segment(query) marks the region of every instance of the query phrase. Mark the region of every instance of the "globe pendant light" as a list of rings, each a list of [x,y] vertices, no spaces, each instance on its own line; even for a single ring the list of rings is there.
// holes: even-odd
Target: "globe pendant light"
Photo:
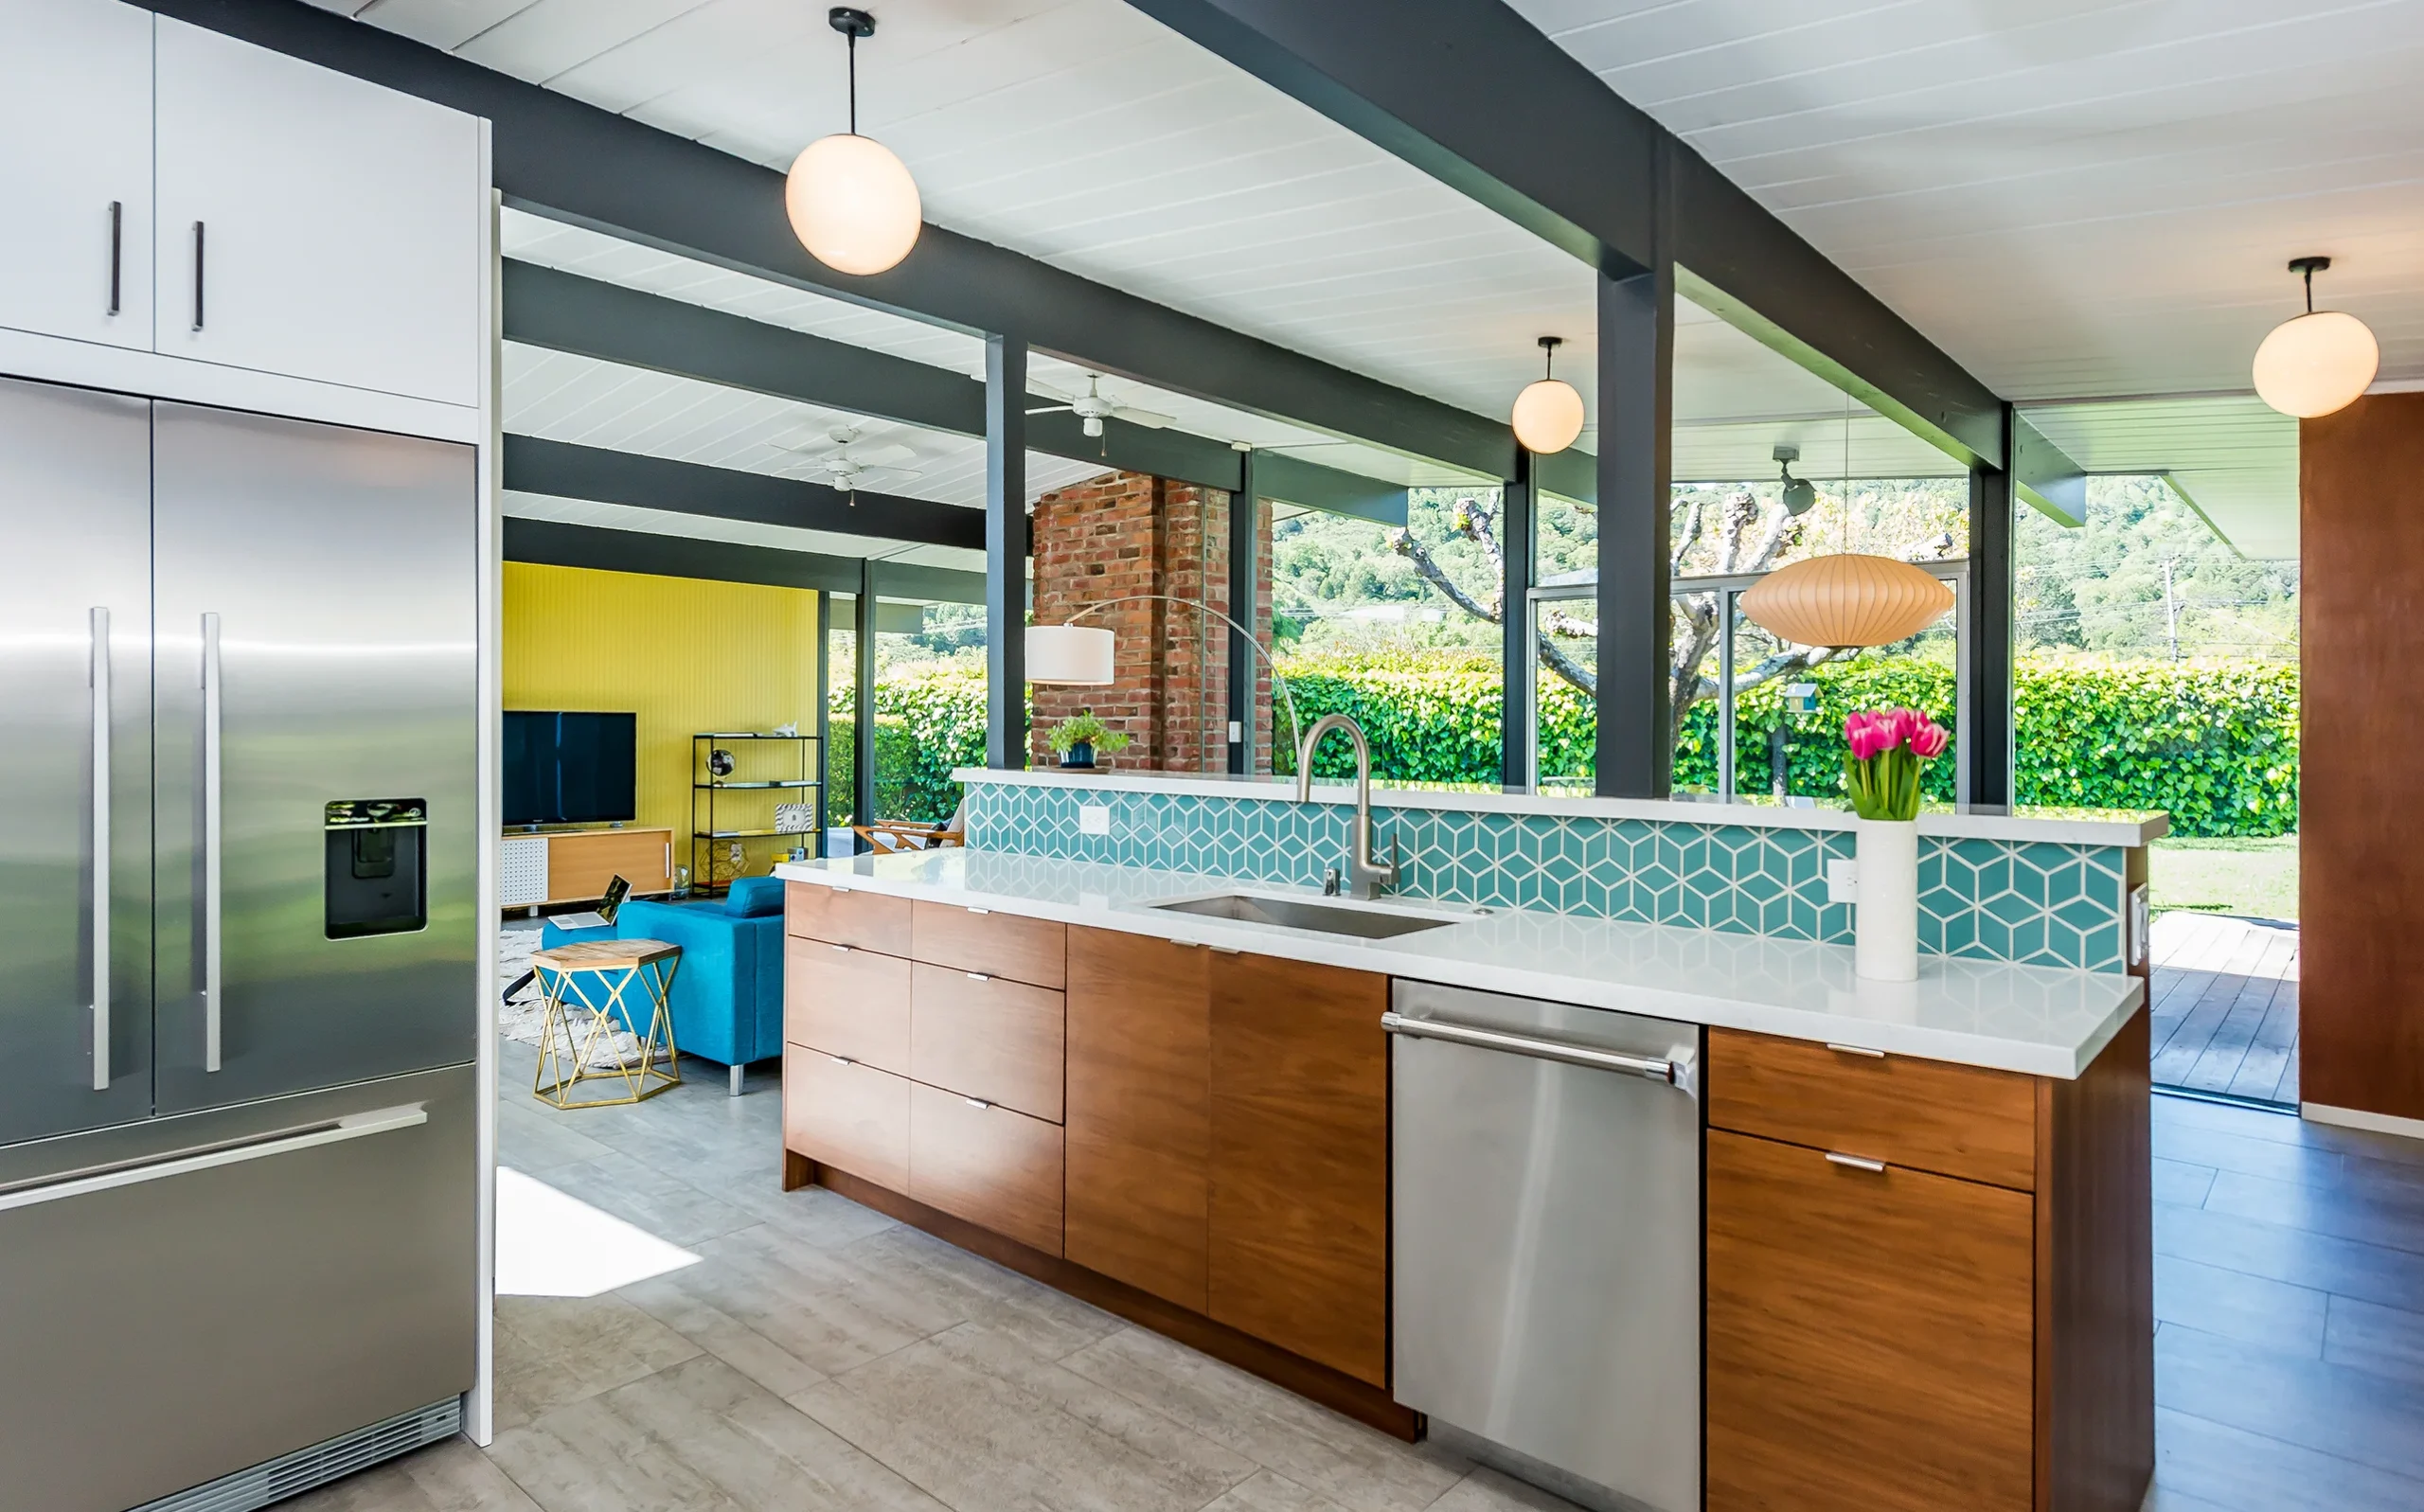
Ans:
[[[856,132],[855,43],[875,31],[874,16],[864,10],[837,6],[829,12],[829,24],[847,39],[849,64],[849,132],[823,137],[803,150],[791,168],[786,184],[786,208],[795,235],[815,258],[841,273],[863,276],[880,274],[899,264],[916,244],[922,223],[922,208],[915,181],[899,157],[881,144]]]
[[[2312,300],[2312,276],[2330,267],[2328,257],[2303,257],[2289,262],[2289,271],[2304,276],[2308,311],[2275,327],[2261,344],[2254,359],[2253,377],[2257,395],[2275,411],[2302,418],[2321,417],[2342,409],[2366,392],[2379,370],[2379,346],[2371,330],[2355,316],[2337,311],[2315,311]]]
[[[1562,338],[1543,335],[1537,344],[1545,351],[1544,377],[1522,389],[1513,407],[1511,422],[1516,440],[1534,454],[1552,454],[1569,448],[1578,436],[1584,424],[1584,406],[1578,392],[1571,385],[1553,377],[1554,353]]]

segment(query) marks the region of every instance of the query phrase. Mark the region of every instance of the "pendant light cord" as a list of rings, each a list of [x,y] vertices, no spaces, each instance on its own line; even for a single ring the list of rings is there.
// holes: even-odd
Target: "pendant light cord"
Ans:
[[[855,49],[857,35],[854,30],[846,34],[847,54],[849,134],[857,136],[856,115]]]
[[[2313,314],[2312,294],[2312,281],[2315,269],[2310,265],[2303,270],[2305,291],[2306,310],[2307,314]]]

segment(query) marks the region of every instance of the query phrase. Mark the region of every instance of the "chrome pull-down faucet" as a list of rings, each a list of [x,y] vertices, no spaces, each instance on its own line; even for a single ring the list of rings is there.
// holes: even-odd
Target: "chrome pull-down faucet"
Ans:
[[[1345,713],[1332,713],[1318,720],[1306,735],[1299,749],[1296,802],[1310,802],[1311,794],[1311,759],[1322,739],[1334,729],[1346,732],[1351,742],[1358,766],[1355,813],[1349,839],[1347,895],[1360,899],[1374,899],[1398,883],[1400,869],[1393,849],[1393,860],[1383,864],[1374,856],[1370,806],[1370,758],[1367,740],[1358,722]],[[1335,871],[1326,893],[1336,893]]]

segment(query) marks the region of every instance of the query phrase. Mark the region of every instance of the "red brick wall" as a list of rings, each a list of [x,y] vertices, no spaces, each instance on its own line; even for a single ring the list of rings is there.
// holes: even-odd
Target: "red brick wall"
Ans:
[[[1122,471],[1043,496],[1035,507],[1032,526],[1035,621],[1060,624],[1089,603],[1134,595],[1166,595],[1227,613],[1227,492]],[[1131,737],[1132,745],[1116,757],[1097,758],[1115,768],[1184,771],[1226,770],[1227,627],[1183,604],[1152,599],[1098,610],[1083,622],[1111,629],[1115,635],[1114,685],[1101,687],[1038,686],[1033,689],[1035,761],[1054,761],[1045,740],[1053,725],[1085,707]],[[1270,676],[1257,656],[1257,765],[1269,771]],[[1259,523],[1259,581],[1269,582],[1272,534],[1267,504]],[[1266,594],[1255,627],[1266,651],[1270,645],[1270,611]]]

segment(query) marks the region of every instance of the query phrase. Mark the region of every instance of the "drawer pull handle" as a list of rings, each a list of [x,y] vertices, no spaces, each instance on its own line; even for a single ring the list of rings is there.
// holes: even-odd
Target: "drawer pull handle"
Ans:
[[[982,1111],[990,1110],[994,1104],[984,1100],[971,1097],[964,1097],[962,1100],[971,1107]]]
[[[992,911],[989,908],[972,906],[969,906],[966,911],[972,915],[983,916],[989,915]]]
[[[855,890],[851,887],[835,885],[829,888],[830,892],[837,895],[849,895]]]
[[[1832,1164],[1874,1174],[1884,1173],[1887,1169],[1887,1165],[1884,1161],[1831,1150],[1825,1153],[1825,1159]]]
[[[1240,948],[1212,945],[1208,948],[1215,952],[1226,955],[1239,955],[1244,953]]]
[[[838,952],[848,953],[854,949],[850,946],[839,944],[830,944],[828,948]]]
[[[991,978],[989,974],[971,971],[964,973],[970,980],[979,983],[990,982]]]
[[[854,1066],[859,1063],[853,1058],[846,1057],[829,1055],[828,1058],[839,1065],[847,1067]]]
[[[1826,1049],[1838,1054],[1876,1058],[1884,1058],[1887,1054],[1883,1050],[1849,1044],[1834,1042],[1826,1042]]]

